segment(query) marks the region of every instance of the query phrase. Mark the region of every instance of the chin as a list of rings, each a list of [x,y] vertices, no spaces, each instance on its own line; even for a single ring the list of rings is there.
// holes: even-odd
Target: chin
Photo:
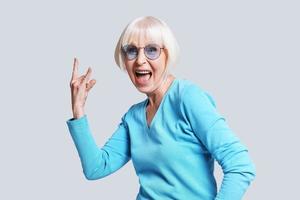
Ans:
[[[143,82],[144,81],[140,81],[139,82],[138,77],[134,76],[136,75],[131,75],[130,78],[133,84],[139,92],[143,93],[147,95],[153,92],[154,90],[153,79],[152,74],[149,79]]]
[[[151,93],[152,89],[151,91],[150,87],[146,86],[136,86],[135,84],[135,86],[138,91],[147,95],[147,94]]]

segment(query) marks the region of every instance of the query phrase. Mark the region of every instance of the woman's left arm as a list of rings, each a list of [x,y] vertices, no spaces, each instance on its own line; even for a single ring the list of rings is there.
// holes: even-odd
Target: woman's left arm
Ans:
[[[220,115],[216,110],[215,102],[209,94],[203,91],[198,87],[194,85],[191,85],[184,90],[182,96],[182,103],[181,107],[190,123],[193,130],[197,137],[201,140],[208,150],[218,162],[222,168],[224,175],[220,189],[215,199],[218,200],[240,200],[246,191],[251,181],[253,181],[256,174],[255,167],[249,156],[247,148],[243,145],[226,123],[225,118]]]

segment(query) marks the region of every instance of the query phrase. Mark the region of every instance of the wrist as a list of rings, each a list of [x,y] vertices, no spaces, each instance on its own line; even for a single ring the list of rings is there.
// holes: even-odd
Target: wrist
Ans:
[[[78,119],[82,117],[83,115],[84,117],[84,113],[85,114],[83,109],[74,109],[73,112],[73,118]]]

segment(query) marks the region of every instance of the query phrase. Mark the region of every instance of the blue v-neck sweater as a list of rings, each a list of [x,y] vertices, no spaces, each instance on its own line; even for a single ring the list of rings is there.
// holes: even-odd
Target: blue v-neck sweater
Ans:
[[[123,116],[116,130],[102,147],[98,147],[92,135],[86,115],[78,119],[68,119],[67,123],[70,133],[78,151],[85,177],[90,180],[100,179],[114,172],[123,166],[131,159],[140,183],[140,188],[136,200],[175,200],[240,200],[251,182],[255,176],[255,167],[248,154],[248,150],[240,141],[229,127],[224,118],[217,112],[214,100],[208,93],[190,81],[182,79],[175,79],[172,83],[163,97],[159,107],[149,126],[146,119],[146,109],[149,99],[133,105]],[[224,175],[220,189],[217,192],[217,185],[213,173],[215,159],[222,168]]]

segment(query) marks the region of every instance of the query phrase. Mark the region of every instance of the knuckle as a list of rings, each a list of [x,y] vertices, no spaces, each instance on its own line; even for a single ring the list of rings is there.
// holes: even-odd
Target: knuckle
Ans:
[[[75,83],[76,82],[70,82],[70,86],[73,87],[74,87]]]
[[[75,82],[76,83],[74,83],[70,86],[74,89],[77,89],[79,85]]]

